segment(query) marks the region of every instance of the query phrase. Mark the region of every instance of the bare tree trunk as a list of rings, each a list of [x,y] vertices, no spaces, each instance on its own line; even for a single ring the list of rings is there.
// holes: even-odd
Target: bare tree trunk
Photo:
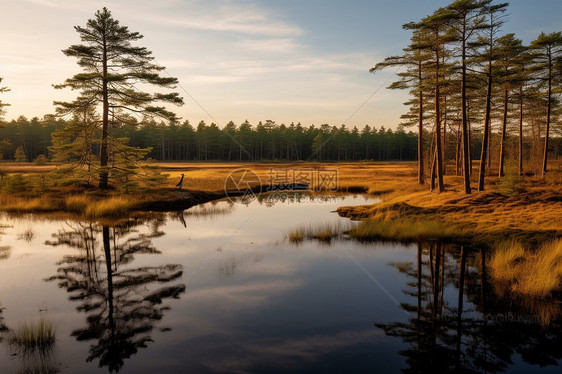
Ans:
[[[488,67],[487,94],[486,99],[485,119],[484,129],[480,162],[479,181],[479,191],[483,191],[485,186],[485,176],[486,158],[488,149],[489,135],[490,131],[491,103],[492,76],[491,73],[491,62],[490,60]]]
[[[518,152],[519,166],[519,175],[523,175],[523,90],[521,86],[519,92],[520,97],[519,106],[519,148]]]
[[[423,186],[424,183],[424,173],[423,150],[423,100],[422,77],[422,65],[421,60],[418,64],[418,79],[419,85],[418,98],[419,102],[418,123],[418,183]]]
[[[102,97],[103,95],[102,122],[102,129],[100,149],[100,167],[101,169],[99,177],[99,189],[108,189],[108,173],[107,169],[108,161],[108,145],[107,141],[108,135],[109,113],[109,104],[108,81],[107,77],[108,71],[108,66],[107,47],[105,33],[103,39],[103,54],[102,58],[103,70]]]
[[[458,130],[457,128],[456,141],[456,153],[455,151],[456,174],[457,176],[461,175],[462,168],[461,161],[462,156],[461,155],[461,137],[460,124]]]
[[[499,164],[499,177],[504,177],[504,164],[505,144],[506,132],[507,122],[508,100],[508,90],[506,87],[504,90],[504,109],[502,123],[502,127],[500,143]]]
[[[548,145],[549,147],[549,134],[551,111],[551,107],[552,85],[552,63],[550,53],[549,56],[549,62],[548,87],[547,102],[546,125],[545,136],[544,149],[542,171],[542,177],[544,177],[547,171]]]
[[[466,34],[466,25],[463,24],[462,54],[462,62],[461,85],[461,99],[462,121],[463,164],[464,184],[466,194],[471,194],[470,177],[470,168],[469,161],[470,156],[469,149],[469,129],[467,111],[466,80],[466,42],[464,37]]]
[[[443,161],[441,145],[442,140],[441,139],[440,99],[439,74],[440,64],[439,51],[437,48],[436,53],[435,90],[435,125],[436,141],[437,167],[437,172],[438,188],[439,192],[444,192],[443,171]]]

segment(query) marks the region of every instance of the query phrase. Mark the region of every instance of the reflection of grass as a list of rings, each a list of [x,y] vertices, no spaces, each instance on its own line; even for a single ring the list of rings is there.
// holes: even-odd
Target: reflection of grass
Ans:
[[[498,284],[500,290],[503,288],[517,294],[529,297],[544,298],[562,290],[562,238],[554,241],[546,243],[535,251],[531,251],[525,250],[521,244],[516,242],[506,243],[500,244],[492,256],[489,264],[490,272],[493,278]]]
[[[284,238],[293,243],[297,243],[307,240],[314,239],[327,242],[335,238],[339,238],[343,235],[347,235],[360,241],[377,240],[389,240],[408,241],[448,239],[457,238],[457,230],[453,225],[445,226],[439,222],[433,221],[414,220],[406,218],[399,218],[397,219],[364,221],[357,224],[350,223],[345,224],[341,222],[320,224],[315,226],[311,225],[300,227],[286,234]]]
[[[315,225],[304,225],[284,234],[284,238],[295,244],[300,243],[306,240],[319,240],[325,242],[329,242],[333,239],[341,237],[342,234],[348,231],[353,227],[350,223],[335,222],[337,223],[323,223]]]
[[[423,239],[427,240],[432,239],[448,239],[455,238],[458,234],[457,229],[452,225],[447,226],[437,221],[429,220],[418,220],[407,218],[398,218],[386,220],[373,220],[365,221],[349,232],[350,236],[359,240],[383,239],[405,241],[415,241]]]
[[[234,206],[230,205],[224,206],[218,206],[207,204],[197,205],[185,211],[184,213],[186,216],[199,217],[209,217],[222,216],[227,215],[232,213]]]
[[[54,322],[46,319],[42,317],[39,321],[35,322],[25,323],[20,324],[10,335],[8,339],[9,343],[16,346],[21,349],[30,351],[37,350],[48,350],[55,342],[55,331]]]

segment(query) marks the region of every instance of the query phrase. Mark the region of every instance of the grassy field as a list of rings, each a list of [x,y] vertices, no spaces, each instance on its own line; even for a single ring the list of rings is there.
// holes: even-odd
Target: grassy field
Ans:
[[[184,202],[191,204],[224,196],[225,182],[231,172],[237,169],[249,169],[257,175],[264,186],[281,181],[280,175],[289,181],[294,173],[305,173],[311,170],[332,172],[337,169],[337,191],[365,192],[382,196],[382,203],[358,207],[339,207],[339,215],[369,222],[355,230],[357,238],[371,238],[417,240],[425,236],[463,237],[485,242],[507,239],[515,239],[538,242],[561,235],[562,201],[562,167],[558,163],[547,175],[545,179],[533,176],[519,177],[508,175],[504,178],[488,177],[486,191],[473,190],[471,195],[463,194],[462,177],[449,175],[445,177],[446,192],[430,192],[428,186],[416,185],[416,164],[412,162],[315,163],[164,163],[158,164],[168,177],[162,186],[129,194],[113,191],[101,194],[93,188],[44,189],[40,191],[3,193],[0,197],[0,209],[13,212],[64,211],[83,215],[93,218],[126,214],[132,210],[164,210],[181,209]],[[23,178],[40,178],[53,169],[52,165],[38,166],[27,164],[3,164],[0,168],[5,178],[18,173]],[[173,189],[184,173],[183,192]],[[310,187],[314,189],[318,181],[314,178]],[[473,178],[478,174],[475,167]],[[391,225],[395,230],[387,230]]]

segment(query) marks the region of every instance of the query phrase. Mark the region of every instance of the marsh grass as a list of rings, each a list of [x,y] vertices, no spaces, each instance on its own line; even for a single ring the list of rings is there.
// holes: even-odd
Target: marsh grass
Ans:
[[[5,195],[0,198],[0,203],[1,209],[7,212],[21,213],[24,212],[49,212],[57,210],[58,208],[54,201],[46,197],[21,197],[9,195]]]
[[[11,331],[7,340],[12,345],[24,351],[47,351],[55,344],[55,326],[54,322],[43,317],[42,317],[37,321],[29,322],[20,324],[14,331]]]
[[[535,250],[526,249],[518,242],[499,243],[489,262],[490,274],[497,284],[498,290],[505,293],[507,291],[527,297],[536,298],[545,298],[562,291],[562,238],[546,243]]]
[[[88,205],[85,210],[85,215],[89,218],[117,217],[121,216],[125,213],[129,212],[132,206],[131,200],[126,197],[116,196],[113,197],[105,198],[94,202]]]
[[[69,212],[81,214],[85,213],[88,207],[92,202],[88,196],[82,195],[71,195],[66,197],[64,203],[66,211]]]

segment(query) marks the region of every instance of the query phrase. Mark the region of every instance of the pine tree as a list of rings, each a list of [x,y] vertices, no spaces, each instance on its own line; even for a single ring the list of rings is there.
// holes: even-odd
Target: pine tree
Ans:
[[[442,63],[442,59],[445,52],[445,46],[453,40],[448,30],[448,24],[452,21],[453,14],[447,10],[443,9],[439,9],[430,16],[426,17],[419,23],[411,27],[422,31],[423,38],[418,47],[426,49],[433,55],[433,60],[429,67],[432,74],[433,81],[432,82],[434,94],[435,139],[435,168],[431,167],[432,174],[431,181],[431,189],[434,188],[435,175],[437,178],[438,188],[439,192],[444,191],[442,142],[441,131],[442,124],[441,119],[441,94],[440,90],[443,85],[444,75]]]
[[[501,26],[505,22],[502,13],[506,11],[507,3],[503,3],[496,5],[487,5],[482,8],[482,14],[486,15],[487,21],[478,22],[478,28],[484,30],[484,36],[480,36],[477,43],[474,44],[478,46],[483,46],[484,50],[478,55],[477,61],[484,63],[485,67],[482,72],[486,79],[486,92],[484,122],[483,137],[480,162],[479,175],[479,191],[483,191],[485,186],[485,176],[486,158],[489,151],[489,146],[491,131],[491,116],[492,90],[496,74],[493,70],[493,62],[498,59],[497,44],[497,34]]]
[[[531,42],[531,47],[537,52],[535,56],[535,69],[541,74],[538,78],[541,86],[546,86],[546,103],[547,101],[545,135],[542,166],[542,176],[544,176],[547,170],[547,165],[549,141],[551,119],[552,115],[552,106],[554,99],[553,86],[559,85],[562,81],[560,71],[562,71],[562,32],[555,32],[548,34],[541,32],[537,39]]]
[[[507,130],[508,112],[510,94],[517,86],[522,78],[520,71],[520,67],[522,63],[521,55],[525,50],[520,39],[515,38],[514,34],[508,34],[498,39],[498,58],[496,61],[496,68],[498,69],[499,79],[502,84],[503,94],[503,107],[502,128],[500,141],[499,174],[501,178],[504,174],[505,146]]]
[[[489,4],[492,0],[484,0],[480,1],[474,0],[457,0],[446,8],[455,15],[451,25],[456,32],[460,51],[461,88],[461,117],[462,139],[463,169],[465,193],[471,194],[470,176],[469,128],[468,124],[469,120],[467,106],[468,101],[467,94],[467,57],[468,53],[467,49],[472,39],[476,36],[482,21],[482,12],[485,6]]]
[[[26,162],[27,160],[27,158],[24,150],[22,146],[20,146],[15,150],[15,154],[14,157],[16,162]]]
[[[162,106],[154,106],[155,102],[171,103],[179,105],[183,104],[182,98],[175,92],[166,94],[142,92],[135,84],[150,84],[155,86],[173,89],[178,82],[176,78],[160,76],[159,72],[165,69],[153,63],[152,53],[144,47],[135,46],[131,43],[140,40],[143,36],[137,32],[132,32],[113,18],[109,10],[104,7],[101,11],[97,11],[94,19],[88,20],[85,27],[74,26],[83,44],[73,45],[62,51],[65,55],[78,58],[78,63],[84,71],[69,78],[62,84],[55,85],[55,89],[68,88],[81,91],[80,95],[74,102],[55,102],[58,114],[63,115],[82,110],[89,106],[101,106],[102,115],[99,124],[101,128],[101,135],[99,151],[100,170],[99,175],[99,188],[104,189],[108,188],[109,168],[109,155],[108,148],[110,123],[116,124],[124,113],[130,112],[147,116],[157,116],[169,119],[175,118],[174,114]]]

